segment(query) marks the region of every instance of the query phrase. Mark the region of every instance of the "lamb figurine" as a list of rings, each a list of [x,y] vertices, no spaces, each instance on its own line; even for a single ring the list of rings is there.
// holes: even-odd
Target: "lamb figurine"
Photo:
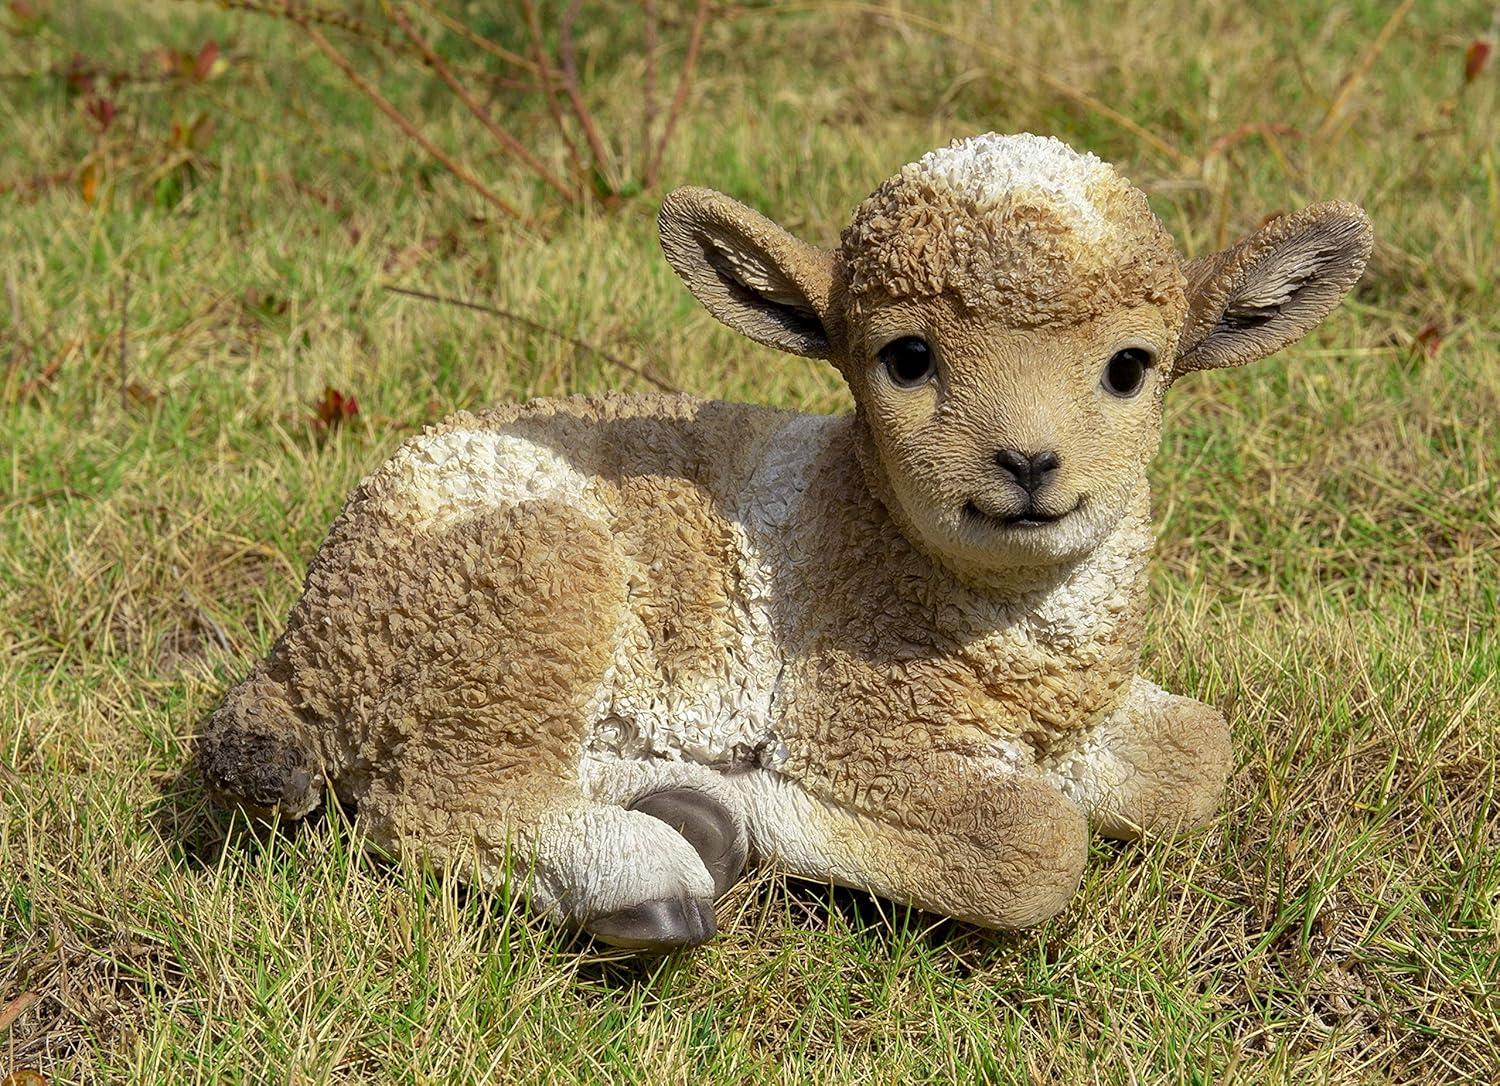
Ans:
[[[1212,814],[1231,762],[1226,721],[1213,707],[1162,690],[1138,674],[1152,537],[1146,467],[1159,443],[1164,392],[1186,372],[1250,363],[1296,340],[1324,319],[1360,276],[1373,240],[1360,208],[1331,202],[1278,218],[1228,250],[1185,264],[1142,194],[1104,162],[1047,137],[987,134],[955,142],[906,166],[858,207],[835,252],[812,247],[725,195],[697,187],[673,191],[659,214],[660,242],[672,266],[714,317],[765,346],[834,363],[854,395],[852,416],[824,417],[676,396],[608,396],[539,401],[452,417],[411,440],[354,491],[315,558],[284,635],[203,724],[197,752],[209,786],[259,817],[302,818],[334,791],[376,845],[491,885],[512,876],[533,905],[616,945],[654,951],[697,944],[715,934],[714,902],[754,854],[787,870],[1001,930],[1034,924],[1057,913],[1079,884],[1089,830],[1120,839],[1200,825]]]

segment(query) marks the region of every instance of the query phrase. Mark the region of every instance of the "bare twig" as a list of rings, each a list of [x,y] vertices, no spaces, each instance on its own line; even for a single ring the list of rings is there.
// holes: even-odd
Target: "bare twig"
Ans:
[[[643,182],[649,170],[652,153],[652,134],[657,112],[657,86],[658,14],[655,0],[643,0],[645,64],[643,85],[640,176]]]
[[[1355,67],[1345,77],[1332,103],[1315,133],[1314,138],[1320,142],[1329,138],[1342,119],[1349,102],[1367,77],[1375,62],[1413,6],[1416,0],[1402,0],[1361,56]]]
[[[429,44],[414,28],[399,5],[392,5],[390,11],[392,17],[405,35],[422,54],[431,68],[497,141],[567,200],[571,202],[578,198],[578,194],[572,190],[550,169],[512,135],[497,124],[489,114],[467,91]]]
[[[400,51],[400,43],[388,32],[375,29],[347,12],[315,6],[303,0],[207,0],[222,8],[276,16],[290,19],[301,25],[316,24],[335,28],[367,41],[375,42],[395,51]]]
[[[334,28],[370,46],[377,46],[399,56],[414,54],[413,49],[386,30],[373,27],[346,12],[321,8],[296,0],[195,0],[200,3],[213,3],[217,6],[286,19],[297,22],[308,22]],[[532,84],[475,68],[457,67],[459,73],[484,82],[496,88],[532,90]],[[515,58],[529,71],[531,66],[521,58]]]
[[[642,182],[646,189],[653,187],[659,173],[661,162],[672,135],[677,120],[685,104],[692,81],[701,45],[703,31],[709,10],[709,0],[698,0],[689,34],[689,41],[673,98],[670,104],[667,116]]]
[[[451,305],[497,316],[592,353],[612,365],[643,380],[664,391],[679,394],[682,390],[669,382],[589,342],[560,331],[523,315],[486,304],[384,283],[384,289],[392,293],[441,304]]]
[[[543,97],[552,120],[567,149],[576,177],[582,178],[587,174],[556,100],[557,81],[546,57],[545,44],[534,0],[520,0],[533,52],[533,58],[542,87]]]
[[[589,146],[597,175],[603,176],[612,158],[599,135],[593,116],[583,100],[580,89],[572,31],[582,5],[582,0],[572,0],[558,24],[559,50],[563,78],[562,86]]]
[[[27,192],[48,188],[71,180],[75,174],[75,169],[70,167],[65,169],[45,174],[39,174],[11,181],[0,181],[0,196],[12,191]]]
[[[448,29],[458,34],[473,45],[505,62],[516,66],[533,73],[538,72],[534,62],[499,45],[488,38],[478,33],[461,21],[440,10],[429,0],[417,0],[418,4],[432,17]]]
[[[369,82],[361,76],[346,57],[330,44],[317,28],[293,15],[292,17],[324,55],[339,68],[352,83],[415,142],[441,164],[493,206],[509,216],[518,219],[522,218],[521,211],[495,193],[464,166],[438,147],[412,122],[402,114]]]

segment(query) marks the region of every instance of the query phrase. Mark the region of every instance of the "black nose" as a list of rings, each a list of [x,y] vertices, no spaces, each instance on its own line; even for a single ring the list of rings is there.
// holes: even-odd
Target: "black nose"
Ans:
[[[1034,494],[1060,465],[1060,459],[1054,451],[1027,453],[1009,449],[1000,449],[995,454],[995,461],[1001,468],[1012,476],[1016,482],[1030,494]]]

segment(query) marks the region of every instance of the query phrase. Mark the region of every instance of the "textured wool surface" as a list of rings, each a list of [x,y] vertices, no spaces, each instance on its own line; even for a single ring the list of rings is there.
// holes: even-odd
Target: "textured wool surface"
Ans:
[[[816,250],[718,192],[681,189],[662,208],[663,250],[714,315],[764,342],[833,360],[848,381],[859,409],[839,419],[668,395],[554,400],[455,416],[409,441],[354,492],[317,556],[283,638],[205,724],[200,745],[210,782],[254,810],[302,816],[332,787],[379,844],[499,880],[521,868],[534,905],[614,936],[652,916],[655,943],[697,940],[716,879],[685,834],[631,805],[664,789],[694,789],[723,809],[737,843],[786,868],[996,928],[1032,924],[1059,910],[1079,881],[1090,828],[1119,838],[1195,825],[1210,815],[1230,764],[1227,727],[1216,709],[1162,690],[1139,675],[1152,532],[1146,466],[1160,439],[1162,397],[1177,370],[1250,361],[1305,333],[1340,299],[1368,256],[1368,228],[1355,208],[1329,204],[1269,226],[1221,259],[1185,268],[1142,195],[1099,159],[1032,135],[962,140],[902,169],[858,208],[836,255]],[[898,381],[883,360],[886,344],[916,337],[937,362],[923,381]],[[1044,482],[1026,487],[1000,465],[1016,450],[1052,455]],[[1136,390],[1110,392],[1100,371],[1123,351],[1145,360]]]
[[[887,298],[952,294],[977,314],[1005,313],[1012,326],[1033,326],[1069,321],[1141,302],[1167,307],[1169,325],[1181,322],[1182,275],[1174,244],[1151,211],[1143,194],[1093,154],[1080,154],[1056,140],[1027,134],[1004,136],[987,134],[955,142],[904,167],[863,202],[844,232],[840,251],[848,271],[847,289],[856,304],[870,305]]]

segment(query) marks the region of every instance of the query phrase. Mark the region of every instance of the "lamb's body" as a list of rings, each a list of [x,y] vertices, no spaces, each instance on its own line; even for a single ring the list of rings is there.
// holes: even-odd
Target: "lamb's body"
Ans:
[[[413,844],[456,861],[478,842],[482,866],[501,864],[503,848],[540,851],[538,898],[565,911],[598,914],[629,903],[630,880],[649,881],[637,855],[618,894],[598,885],[583,911],[561,898],[578,871],[551,873],[544,825],[562,816],[557,836],[577,835],[573,818],[672,787],[702,787],[743,817],[751,849],[805,874],[869,883],[842,852],[855,852],[897,895],[988,923],[1020,923],[1051,910],[1071,888],[1081,862],[1081,815],[1062,795],[1084,800],[1094,777],[1120,768],[1079,741],[1115,716],[1131,690],[1141,636],[1144,563],[1151,538],[1143,504],[1110,542],[1066,574],[1002,599],[967,586],[902,538],[859,474],[858,431],[847,418],[791,415],[758,407],[655,396],[549,401],[452,419],[413,439],[356,490],[312,566],[305,594],[269,661],[239,690],[293,708],[325,779],[358,810],[375,841],[394,849]],[[1071,839],[1052,878],[1020,900],[997,878],[986,901],[957,901],[931,873],[953,866],[955,797],[1002,775],[1030,779],[1056,810],[1026,808],[1029,836]],[[600,829],[614,854],[659,848],[658,821],[626,811]],[[940,804],[912,800],[937,781],[956,794]],[[667,883],[691,868],[691,852],[677,850]],[[905,888],[897,872],[922,870],[927,889]],[[312,786],[286,806],[296,815],[319,795]],[[974,834],[995,833],[994,811],[975,818]],[[885,855],[882,822],[904,839]]]
[[[376,842],[492,880],[522,870],[533,901],[627,946],[695,943],[713,931],[711,902],[752,850],[788,868],[999,928],[1034,923],[1059,909],[1080,878],[1089,826],[1116,837],[1203,821],[1229,768],[1227,729],[1216,710],[1164,692],[1138,676],[1151,535],[1145,465],[1159,438],[1161,394],[1175,372],[1248,360],[1307,330],[1348,287],[1369,246],[1358,211],[1334,204],[1296,216],[1186,274],[1143,198],[1103,164],[1036,137],[980,137],[910,165],[862,205],[836,254],[810,249],[724,196],[683,189],[662,213],[663,247],[711,311],[765,343],[837,361],[860,408],[839,419],[664,396],[546,401],[451,419],[410,441],[355,491],[311,566],[304,594],[274,650],[208,719],[199,750],[210,782],[255,811],[301,817],[332,787]]]

